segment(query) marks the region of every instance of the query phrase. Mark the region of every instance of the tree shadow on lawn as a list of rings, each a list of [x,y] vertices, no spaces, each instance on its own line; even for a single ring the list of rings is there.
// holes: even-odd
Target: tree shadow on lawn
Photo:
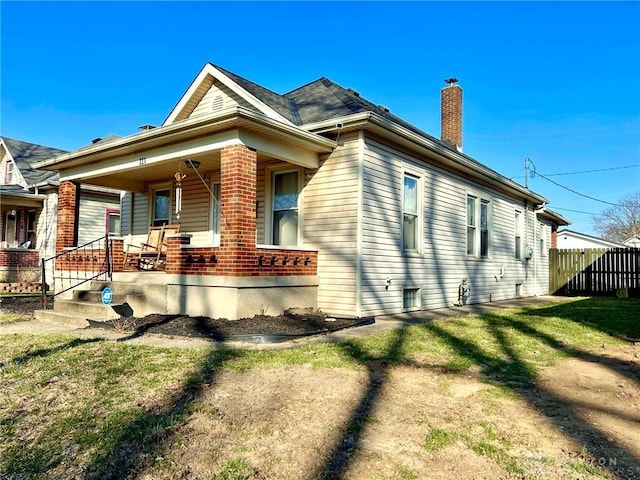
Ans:
[[[412,328],[424,329],[447,344],[471,365],[477,365],[486,381],[505,386],[521,397],[570,437],[585,448],[592,459],[616,458],[619,464],[640,469],[640,460],[622,446],[609,441],[605,433],[581,419],[574,405],[567,403],[537,382],[535,371],[512,342],[510,336],[515,331],[551,348],[577,357],[599,362],[628,376],[630,370],[622,368],[609,359],[575,348],[517,318],[484,313],[481,320],[500,348],[496,354],[487,353],[480,344],[447,331],[445,322],[433,322]],[[221,348],[212,350],[204,363],[186,379],[178,392],[153,407],[137,413],[121,427],[117,435],[112,438],[112,432],[103,436],[108,445],[101,445],[84,474],[85,479],[115,479],[132,478],[153,462],[154,452],[172,434],[171,429],[185,421],[190,413],[190,407],[215,380],[216,374],[227,362],[240,355],[243,351]],[[324,465],[310,478],[327,479],[344,479],[351,459],[362,443],[363,435],[380,399],[388,373],[396,365],[409,365],[419,368],[435,368],[414,362],[408,353],[409,329],[403,328],[390,333],[383,347],[355,341],[339,344],[342,354],[364,367],[368,374],[368,383],[358,404],[352,412],[343,433],[328,453]],[[551,312],[556,306],[548,309],[533,310],[523,315]],[[628,334],[628,327],[610,327],[622,335]],[[615,465],[608,464],[604,466],[614,475],[619,475]],[[112,422],[106,422],[104,429],[114,428]],[[571,309],[567,309],[568,317],[572,321]],[[560,316],[556,310],[552,316]]]
[[[125,425],[111,443],[106,453],[96,455],[92,463],[86,470],[84,478],[88,480],[112,480],[128,478],[153,462],[153,457],[148,455],[168,437],[171,428],[185,421],[190,412],[190,406],[201,396],[204,389],[214,383],[217,371],[227,362],[241,353],[237,350],[221,348],[213,350],[199,370],[186,378],[179,392],[162,403],[140,413]]]
[[[595,465],[599,465],[620,478],[628,478],[629,472],[640,472],[640,459],[624,447],[609,440],[606,434],[580,417],[575,405],[566,402],[538,383],[534,367],[523,358],[509,337],[508,330],[513,329],[554,349],[590,361],[596,361],[617,372],[637,380],[633,365],[622,365],[614,360],[571,347],[522,321],[508,317],[485,313],[481,318],[499,346],[501,351],[495,355],[484,352],[480,345],[451,333],[441,326],[443,322],[432,322],[419,326],[444,341],[460,355],[474,365],[480,366],[481,373],[488,382],[508,388],[525,400],[558,427],[562,432],[584,447],[589,456],[586,460]],[[348,466],[350,458],[360,444],[364,429],[383,390],[384,380],[390,367],[396,364],[412,365],[417,368],[432,368],[413,362],[404,352],[408,335],[405,327],[394,332],[388,350],[377,355],[359,347],[354,342],[342,344],[344,353],[365,366],[369,374],[368,386],[357,408],[353,411],[344,433],[333,449],[319,474],[313,478],[328,479],[343,479]],[[621,335],[627,335],[629,325],[617,329]],[[602,465],[601,459],[608,460]]]
[[[65,343],[49,348],[38,349],[33,351],[28,351],[23,354],[9,360],[9,363],[19,364],[23,364],[35,358],[41,358],[83,345],[98,342],[103,340],[95,338],[85,339],[76,338]],[[0,368],[4,367],[5,363],[0,363]]]
[[[640,299],[634,298],[584,298],[586,299],[565,302],[545,308],[527,309],[521,315],[528,316],[552,318],[556,317],[563,318],[607,334],[624,341],[640,341]]]

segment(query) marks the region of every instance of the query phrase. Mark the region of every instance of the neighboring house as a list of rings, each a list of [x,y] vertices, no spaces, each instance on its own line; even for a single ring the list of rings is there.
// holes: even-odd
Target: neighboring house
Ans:
[[[65,153],[65,151],[9,138],[2,135],[0,142],[0,282],[27,282],[40,281],[41,259],[55,255],[58,203],[58,173],[35,168],[35,164]],[[79,202],[80,207],[77,234],[77,242],[87,242],[105,234],[107,212],[119,216],[120,195],[118,191],[101,187],[89,187],[84,190]]]
[[[624,247],[635,248],[640,248],[640,235],[635,235],[621,243]]]
[[[570,230],[565,229],[557,231],[557,249],[577,249],[594,248],[598,249],[625,248],[625,245],[609,241],[601,238]]]
[[[391,113],[387,108],[364,99],[360,94],[323,77],[282,96],[208,62],[160,126],[59,156],[39,166],[60,172],[61,190],[60,213],[70,220],[58,228],[58,251],[71,247],[69,232],[78,219],[71,210],[75,194],[90,185],[123,189],[121,238],[114,238],[113,291],[137,284],[147,303],[133,309],[137,315],[151,311],[236,318],[262,312],[275,314],[289,307],[317,308],[334,315],[360,317],[450,306],[457,300],[458,284],[466,277],[471,285],[470,304],[548,293],[548,254],[552,232],[568,221],[543,206],[549,201],[462,153],[462,91],[452,78],[442,92],[443,139],[436,139]],[[162,271],[135,271],[121,261],[127,245],[144,241],[151,225],[180,224],[180,233],[167,237],[166,262]]]

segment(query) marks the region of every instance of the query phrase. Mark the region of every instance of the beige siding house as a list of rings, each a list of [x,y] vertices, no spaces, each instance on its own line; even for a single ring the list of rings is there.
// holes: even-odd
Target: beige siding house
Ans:
[[[549,201],[462,153],[462,91],[452,78],[442,90],[443,138],[437,139],[360,96],[324,77],[285,94],[278,94],[208,62],[160,126],[53,158],[39,167],[58,171],[69,198],[87,185],[124,189],[121,208],[122,236],[113,238],[111,284],[114,290],[133,291],[131,285],[154,285],[165,299],[138,303],[136,315],[152,311],[237,318],[261,312],[278,313],[289,307],[317,308],[332,315],[362,317],[449,306],[457,301],[457,286],[464,277],[472,286],[471,302],[485,302],[548,293],[548,254],[552,231],[569,222],[545,207]],[[179,225],[179,233],[167,236],[163,261],[149,270],[123,261],[123,251],[146,240],[150,227],[164,224]],[[65,232],[58,232],[58,251],[70,248]]]

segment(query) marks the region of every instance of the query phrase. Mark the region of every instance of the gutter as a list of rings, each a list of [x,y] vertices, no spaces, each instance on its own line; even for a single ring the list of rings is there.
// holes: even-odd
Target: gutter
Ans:
[[[319,153],[329,153],[336,147],[336,142],[293,125],[289,125],[244,107],[236,106],[212,114],[200,115],[173,123],[173,124],[139,132],[129,136],[117,138],[111,141],[87,146],[36,164],[34,168],[49,170],[59,170],[81,165],[117,155],[122,155],[149,148],[156,147],[234,127],[243,127],[260,132],[267,130],[275,134],[288,137],[292,143],[297,143],[309,150]]]
[[[418,152],[426,150],[427,159],[439,161],[445,168],[467,174],[476,179],[530,200],[537,205],[549,203],[546,198],[522,186],[493,170],[483,165],[473,158],[448,148],[426,134],[421,135],[381,116],[373,112],[365,112],[325,121],[302,125],[303,128],[319,133],[327,133],[339,130],[343,132],[362,128],[379,134],[413,150]]]

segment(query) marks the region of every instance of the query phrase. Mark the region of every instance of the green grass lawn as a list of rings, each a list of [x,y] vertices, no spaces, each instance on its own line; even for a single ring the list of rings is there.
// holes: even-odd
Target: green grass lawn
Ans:
[[[452,373],[473,371],[508,396],[530,387],[541,370],[563,358],[582,355],[600,345],[617,346],[640,340],[640,301],[633,299],[578,298],[532,308],[504,310],[497,313],[434,322],[340,344],[315,344],[284,350],[246,351],[222,348],[211,350],[160,348],[97,340],[83,340],[68,336],[2,335],[0,340],[0,478],[125,478],[134,458],[155,458],[157,445],[171,430],[184,423],[193,410],[194,400],[211,382],[216,373],[225,369],[242,372],[309,364],[312,369],[344,369],[367,371],[398,365],[424,366]],[[472,445],[479,453],[502,463],[509,472],[523,473],[502,449],[478,441]],[[426,450],[439,448],[465,436],[434,426],[429,428],[425,443]],[[227,459],[229,475],[214,478],[250,478],[241,472],[243,463],[236,459]],[[16,320],[0,316],[0,323]],[[487,426],[479,430],[491,433]]]

